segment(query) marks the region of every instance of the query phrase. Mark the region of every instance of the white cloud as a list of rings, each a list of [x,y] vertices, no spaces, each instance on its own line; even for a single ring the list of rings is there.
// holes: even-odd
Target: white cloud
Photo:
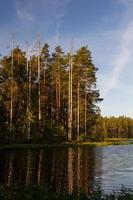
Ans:
[[[123,2],[125,6],[126,4],[126,11],[123,17],[123,20],[125,17],[125,21],[121,22],[123,23],[123,28],[121,30],[121,34],[119,35],[120,45],[119,49],[120,49],[115,60],[114,61],[112,66],[113,70],[112,71],[108,77],[108,84],[107,82],[103,90],[103,96],[107,95],[110,91],[118,85],[120,76],[125,68],[127,67],[129,62],[130,62],[131,58],[131,56],[133,53],[132,42],[133,44],[133,20],[129,17],[131,17],[131,12],[127,12],[133,10],[132,6],[131,8],[131,3],[133,6],[133,1],[127,0],[119,0],[122,4]]]
[[[133,22],[131,22],[127,27],[123,35],[122,34],[122,39],[121,50],[118,55],[116,60],[114,62],[114,67],[109,79],[109,83],[107,85],[104,90],[103,95],[105,95],[112,89],[117,85],[119,77],[122,71],[127,65],[131,57],[131,53],[133,53],[131,46],[131,44],[133,41]]]
[[[32,23],[36,23],[36,20],[32,12],[31,14],[30,11],[26,9],[28,9],[26,2],[25,1],[24,6],[20,1],[16,1],[15,5],[16,13],[19,19],[20,18],[22,20],[27,21]]]
[[[67,7],[70,2],[70,0],[64,0],[62,1],[58,1],[58,8],[60,11],[61,12],[57,12],[56,17],[56,22],[55,37],[55,42],[57,46],[60,42],[61,34],[61,27],[63,23],[64,18],[67,14]]]
[[[64,18],[67,14],[67,7],[71,0],[37,0],[39,1],[34,0],[30,1],[24,0],[15,0],[15,5],[17,17],[23,21],[24,23],[24,24],[28,22],[34,25],[36,23],[41,30],[43,29],[41,27],[45,28],[46,30],[55,27],[54,32],[53,40],[56,45],[60,43],[61,35],[61,28],[64,21]]]

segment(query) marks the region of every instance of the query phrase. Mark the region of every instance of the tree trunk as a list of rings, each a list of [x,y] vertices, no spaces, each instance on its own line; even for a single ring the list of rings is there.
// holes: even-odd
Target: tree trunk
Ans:
[[[12,132],[13,124],[12,125],[13,121],[12,122],[13,114],[13,74],[14,60],[14,51],[13,53],[14,49],[14,42],[12,39],[12,45],[11,60],[11,89],[10,87],[11,92],[10,107],[10,132]]]
[[[73,95],[72,92],[73,94],[72,89],[72,71],[73,73],[72,69],[73,71],[72,57],[71,55],[70,61],[69,76],[68,91],[68,139],[71,140],[72,140],[72,124],[73,114],[72,116],[73,112],[73,108],[72,110],[73,106],[73,98],[72,100]]]
[[[29,45],[27,41],[27,139],[30,140],[30,108],[31,94],[31,60],[30,63],[30,67],[29,64],[29,60],[28,62],[29,54]]]
[[[45,88],[46,82],[45,78],[46,80],[46,68],[44,65],[43,77],[44,81],[43,90],[43,106],[44,104],[43,109],[44,109],[43,118],[43,126],[45,123],[45,111],[46,113],[45,105],[46,107],[45,100],[46,102],[45,96],[46,92],[45,94],[46,86]]]
[[[60,83],[61,85],[60,80],[60,72],[58,72],[58,101],[59,99],[58,104],[58,124],[60,121],[60,116],[61,102],[61,87]]]
[[[28,91],[29,89],[28,96],[29,94],[28,99],[28,140],[30,140],[31,136],[31,58],[30,60],[29,73],[29,81],[28,79],[29,84]]]
[[[59,99],[57,98],[59,98],[58,93],[59,88],[58,87],[58,76],[57,78],[58,74],[56,74],[56,121],[58,124],[59,112],[59,108],[58,107],[59,103]]]
[[[80,102],[80,95],[79,97],[80,93],[80,84],[78,80],[77,93],[77,139],[79,142],[80,138],[80,132],[79,134],[80,128],[80,115],[79,117],[80,113],[80,109],[79,111],[80,107],[79,108],[80,104],[79,106]]]
[[[60,83],[60,71],[59,66],[58,64],[58,68],[56,72],[56,121],[58,125],[60,116],[60,110],[61,100],[60,97],[61,99],[60,94],[61,96],[60,91],[61,86]]]
[[[40,40],[38,43],[38,113],[39,127],[39,133],[40,135],[41,127],[41,93],[40,89],[41,91],[40,84]]]
[[[86,82],[85,84],[85,100],[84,104],[85,108],[85,138],[87,134],[87,97],[86,86]]]

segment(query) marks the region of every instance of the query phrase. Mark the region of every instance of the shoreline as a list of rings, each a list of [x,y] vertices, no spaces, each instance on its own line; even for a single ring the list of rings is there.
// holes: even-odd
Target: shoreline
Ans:
[[[63,147],[61,148],[66,147],[66,148],[69,147],[86,147],[84,146],[89,147],[100,147],[120,145],[132,145],[133,143],[133,139],[122,139],[124,140],[112,139],[114,140],[109,140],[102,142],[91,142],[75,143],[68,143],[68,142],[57,144],[58,143],[52,144],[45,144],[35,143],[25,144],[27,143],[23,144],[6,144],[0,145],[0,149],[25,149],[32,148],[30,149],[43,148],[56,148]]]

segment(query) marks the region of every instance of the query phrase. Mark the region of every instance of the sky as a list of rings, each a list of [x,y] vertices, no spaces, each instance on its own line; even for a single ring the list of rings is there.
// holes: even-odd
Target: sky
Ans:
[[[42,42],[48,42],[52,49],[57,45],[61,45],[65,51],[69,51],[72,39],[74,44],[74,52],[83,45],[87,45],[92,54],[93,62],[100,69],[97,73],[97,87],[100,91],[102,99],[104,98],[103,102],[99,104],[103,116],[116,116],[123,115],[133,117],[133,0],[0,0],[0,54],[9,53],[10,50],[12,34],[15,34],[16,45],[18,42],[23,49],[25,46],[25,41],[29,40],[32,45],[39,33]]]

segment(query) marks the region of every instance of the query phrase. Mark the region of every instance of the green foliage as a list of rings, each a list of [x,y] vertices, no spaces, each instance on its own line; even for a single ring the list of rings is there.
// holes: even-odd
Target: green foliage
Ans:
[[[100,117],[99,109],[97,106],[97,102],[101,100],[99,97],[99,91],[96,90],[96,74],[97,68],[93,65],[90,51],[89,51],[86,46],[80,48],[73,56],[73,132],[76,137],[77,132],[77,128],[74,124],[77,119],[77,85],[80,84],[80,100],[79,104],[80,120],[80,141],[85,141],[85,136],[84,132],[85,128],[85,110],[84,101],[85,89],[87,93],[87,139],[95,141],[102,141],[111,138],[133,138],[133,120],[123,116],[117,118],[113,117]],[[41,135],[44,137],[49,134],[50,136],[57,135],[66,135],[67,131],[68,103],[68,72],[67,68],[68,62],[68,55],[65,55],[59,46],[55,48],[55,52],[51,56],[49,52],[49,48],[48,44],[44,44],[41,54],[41,112],[42,116],[41,127]],[[14,66],[13,73],[14,71],[13,92],[13,121],[12,132],[10,132],[10,92],[11,60],[11,56],[4,57],[1,62],[2,66],[0,70],[0,139],[1,143],[7,140],[23,140],[27,138],[27,131],[28,117],[26,112],[27,104],[27,84],[26,59],[25,54],[18,46],[14,50]],[[38,84],[36,83],[37,71],[37,57],[34,55],[31,60],[32,68],[32,92],[30,116],[31,132],[31,138],[35,139],[40,138],[40,131],[38,128]],[[58,103],[59,91],[60,93],[60,108]],[[45,70],[45,81],[44,78],[44,68]],[[85,84],[87,84],[87,88],[85,88]]]
[[[86,140],[86,136],[83,134],[80,135],[80,140],[78,141],[82,142],[85,142]]]
[[[44,136],[45,134],[48,135],[46,134],[51,135],[65,135],[65,131],[63,125],[61,124],[51,124],[50,122],[46,122],[43,129],[44,131]]]
[[[28,61],[25,54],[18,46],[13,49],[12,55],[9,55],[2,58],[0,72],[0,138],[1,142],[6,141],[17,141],[26,140],[30,136],[30,140],[43,138],[49,134],[51,136],[57,135],[62,136],[66,135],[68,130],[68,112],[69,92],[68,88],[69,84],[69,70],[70,66],[69,59],[70,55],[64,53],[61,47],[57,46],[51,55],[49,51],[49,46],[46,42],[41,50],[40,57],[33,55]],[[79,107],[79,128],[81,141],[84,141],[85,130],[87,130],[86,134],[91,135],[99,117],[99,109],[96,102],[101,101],[99,92],[96,88],[96,75],[97,69],[92,62],[91,53],[86,46],[82,46],[72,57],[73,61],[72,88],[73,92],[72,103],[73,117],[72,138],[78,139],[77,126],[77,117],[78,119],[77,104]],[[12,114],[12,126],[11,123],[11,96],[13,97],[12,102],[13,107]],[[39,71],[38,64],[38,57],[40,60],[40,78],[38,81],[38,75]],[[40,106],[41,118],[39,121],[39,94],[40,96]],[[85,126],[85,113],[86,115],[86,129]],[[13,55],[13,67],[12,64],[12,56]],[[86,96],[86,105],[85,102],[85,94]],[[30,84],[30,90],[28,89]]]
[[[101,134],[101,137],[105,140],[111,138],[133,138],[133,119],[127,117],[121,116],[119,117],[106,117],[100,118],[98,124],[99,122],[99,126],[96,127],[95,131],[95,135],[99,137],[98,134]]]

